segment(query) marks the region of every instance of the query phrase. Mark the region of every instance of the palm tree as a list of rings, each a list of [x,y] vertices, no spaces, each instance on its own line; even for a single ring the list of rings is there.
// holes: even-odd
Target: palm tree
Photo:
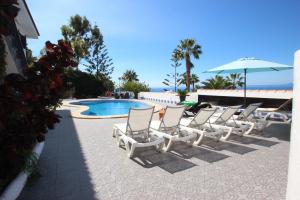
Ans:
[[[190,82],[192,85],[192,91],[196,90],[195,89],[195,84],[199,82],[200,82],[200,81],[199,77],[195,74],[191,74],[190,77]],[[186,73],[184,73],[180,76],[182,76],[181,80],[181,84],[186,84]]]
[[[230,84],[229,88],[232,89],[237,89],[235,88],[242,87],[244,84],[243,77],[241,77],[241,74],[237,73],[233,73],[226,77],[226,79]]]
[[[204,85],[203,88],[208,89],[225,89],[229,87],[230,85],[230,83],[225,79],[221,76],[217,75],[213,78],[208,79],[205,81],[201,83]]]
[[[139,81],[138,76],[134,70],[126,70],[122,77],[121,78],[122,80],[126,82]]]
[[[199,77],[195,74],[191,74],[190,81],[192,85],[192,89],[193,87],[192,91],[195,91],[195,84],[199,82],[200,82],[200,81]]]
[[[193,65],[191,61],[191,57],[192,55],[195,59],[199,59],[201,52],[202,54],[201,47],[199,44],[198,45],[194,39],[184,39],[186,40],[181,40],[179,46],[178,44],[175,50],[174,49],[173,55],[174,59],[178,61],[179,60],[185,60],[186,64],[186,82],[187,90],[190,91],[190,76],[191,68]]]

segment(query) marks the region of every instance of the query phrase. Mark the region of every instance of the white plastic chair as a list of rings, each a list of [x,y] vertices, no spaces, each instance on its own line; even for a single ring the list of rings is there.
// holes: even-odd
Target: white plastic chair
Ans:
[[[196,131],[190,128],[186,127],[180,125],[180,121],[182,117],[185,110],[185,106],[178,106],[174,107],[170,106],[167,106],[163,117],[161,121],[152,121],[151,124],[151,129],[159,131],[154,133],[155,134],[159,137],[163,137],[165,140],[165,144],[163,148],[164,151],[169,151],[169,150],[174,142],[181,141],[186,142],[190,145],[192,145],[196,139],[197,135]]]
[[[155,146],[158,151],[161,151],[162,147],[163,147],[164,139],[156,134],[154,134],[158,131],[150,130],[150,123],[153,115],[154,107],[150,108],[142,109],[130,109],[129,112],[127,123],[115,124],[113,127],[113,134],[117,139],[117,143],[119,147],[124,143],[127,153],[128,157],[133,157],[135,149],[139,147],[144,147]]]

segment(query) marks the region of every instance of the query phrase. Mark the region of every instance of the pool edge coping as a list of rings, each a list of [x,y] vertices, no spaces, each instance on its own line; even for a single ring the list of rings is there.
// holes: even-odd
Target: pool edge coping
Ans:
[[[62,106],[68,107],[72,107],[77,108],[76,110],[72,111],[71,111],[70,115],[72,118],[83,119],[103,119],[120,118],[124,118],[128,117],[128,114],[122,115],[114,115],[96,116],[91,116],[80,114],[83,112],[89,109],[89,106],[79,105],[70,104],[72,103],[82,101],[107,101],[112,100],[129,101],[133,101],[147,104],[151,106],[154,106],[154,113],[156,113],[164,107],[162,106],[148,101],[135,99],[99,99],[96,98],[92,99],[79,99],[68,101],[63,100],[62,102]]]

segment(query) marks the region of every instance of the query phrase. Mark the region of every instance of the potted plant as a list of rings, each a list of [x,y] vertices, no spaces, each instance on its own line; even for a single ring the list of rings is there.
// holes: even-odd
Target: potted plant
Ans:
[[[188,97],[187,92],[188,94],[187,90],[182,90],[178,89],[177,93],[180,99],[180,103],[181,102],[185,101],[186,97],[187,95]]]

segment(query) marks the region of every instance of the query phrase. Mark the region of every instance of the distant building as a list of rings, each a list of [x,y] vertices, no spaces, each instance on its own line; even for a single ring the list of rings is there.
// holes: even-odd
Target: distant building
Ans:
[[[20,9],[16,18],[15,19],[14,27],[11,27],[13,31],[10,35],[6,36],[1,36],[4,38],[4,42],[6,51],[6,59],[5,57],[6,65],[6,74],[15,73],[23,73],[23,70],[27,63],[26,60],[26,52],[27,54],[26,48],[27,44],[26,43],[27,38],[38,39],[39,33],[30,12],[25,0],[18,0],[19,5],[18,6]]]

